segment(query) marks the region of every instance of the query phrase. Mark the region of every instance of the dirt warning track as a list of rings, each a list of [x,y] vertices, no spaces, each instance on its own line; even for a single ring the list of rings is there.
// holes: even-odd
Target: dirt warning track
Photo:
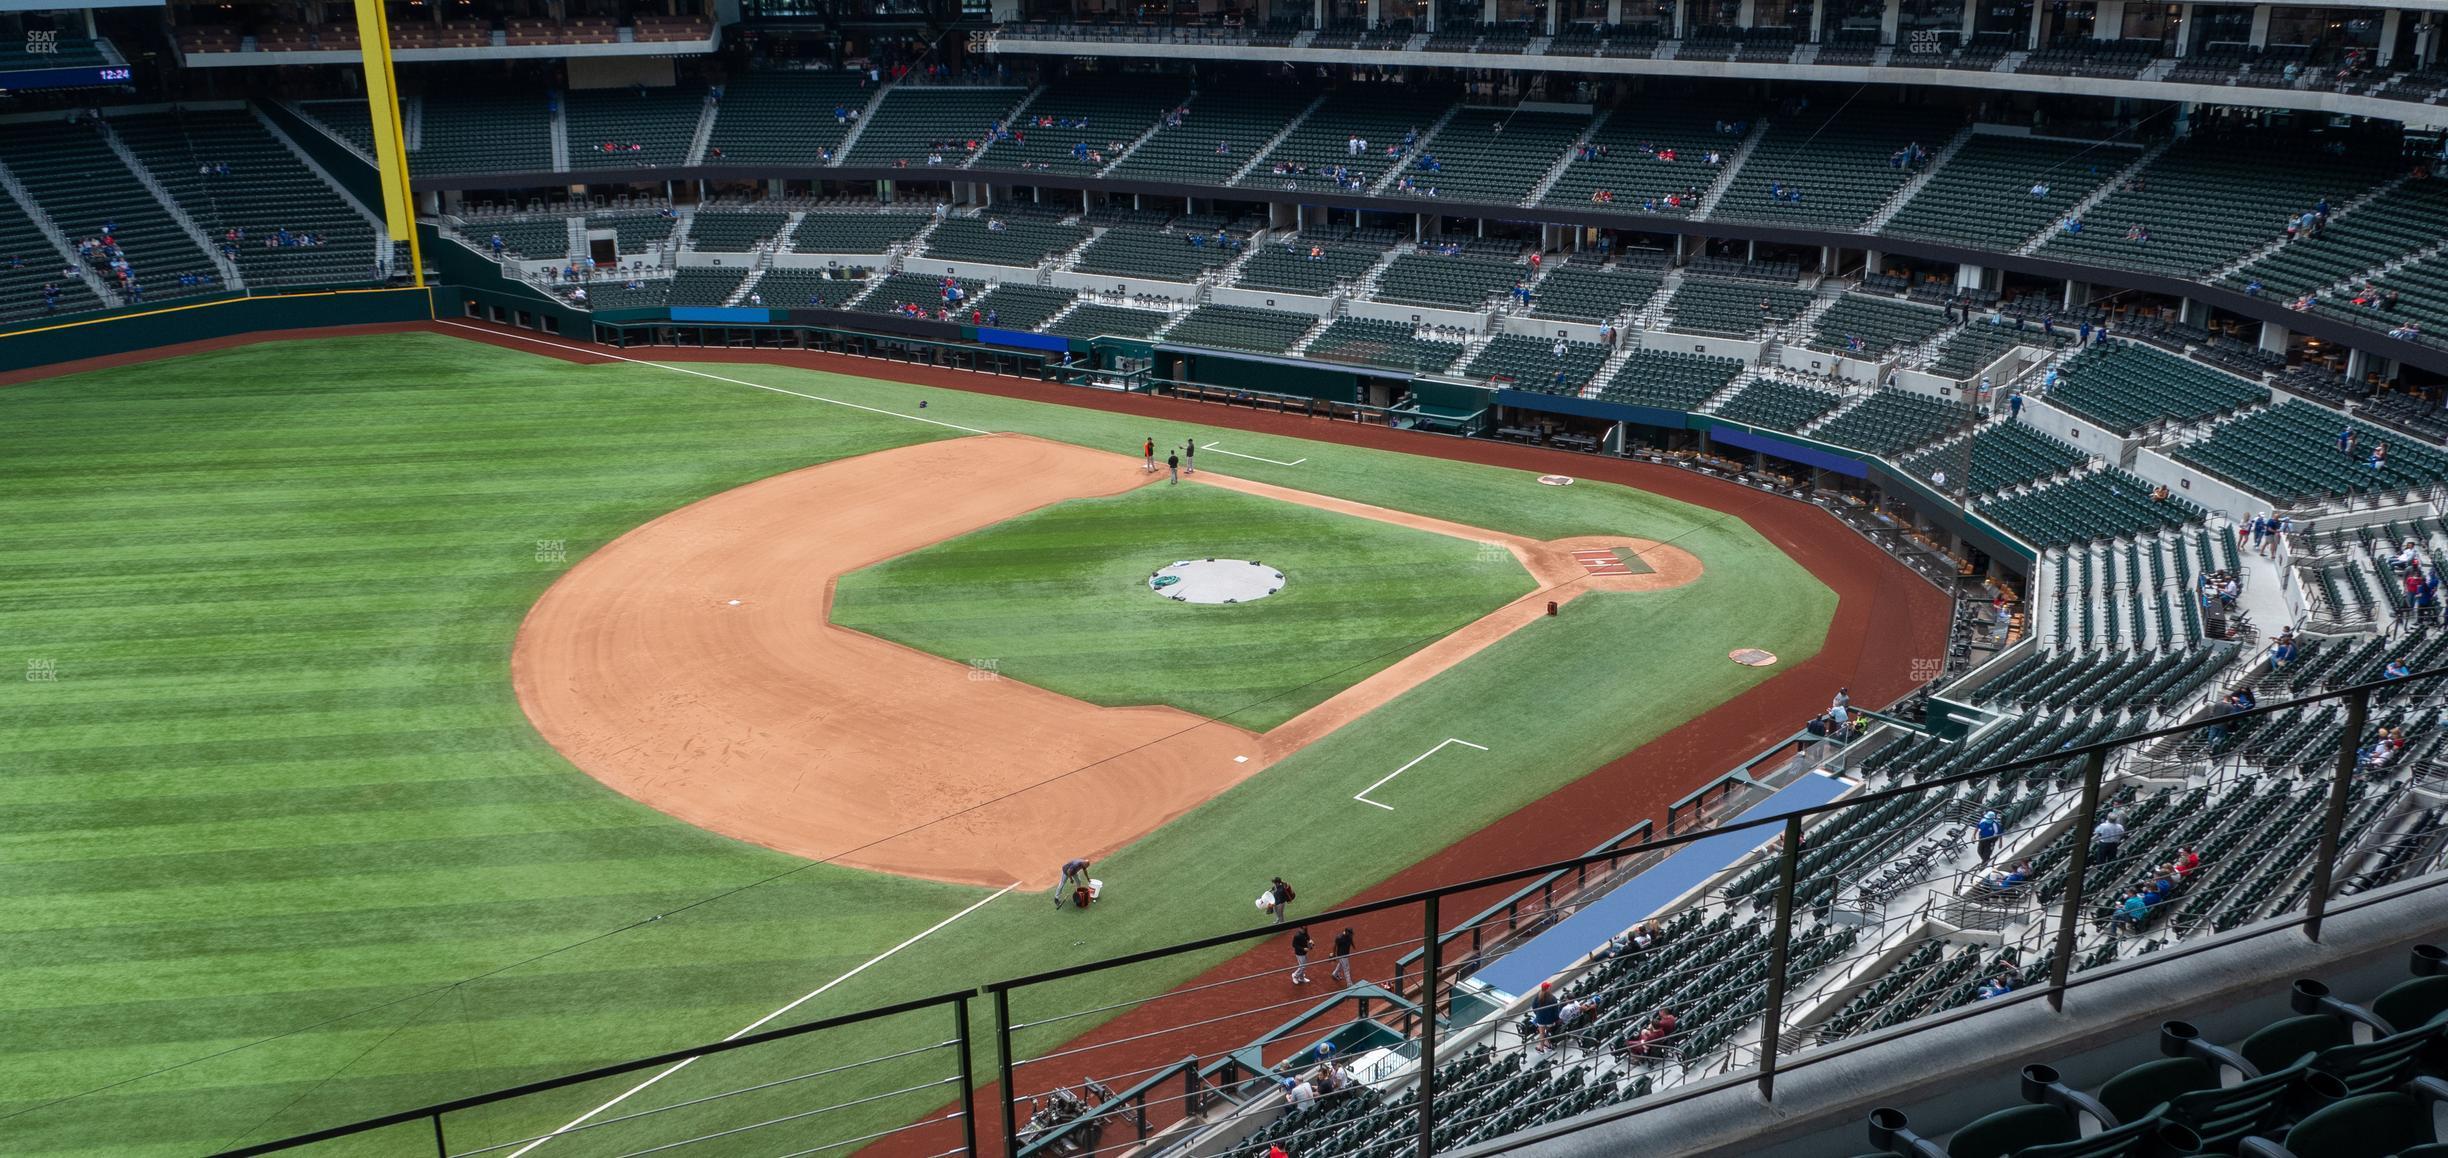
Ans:
[[[511,666],[517,696],[541,734],[584,771],[632,798],[701,827],[815,860],[965,884],[1049,883],[1069,855],[1103,856],[1535,620],[1545,605],[1593,590],[1663,588],[1696,579],[1701,565],[1680,549],[1619,538],[1656,567],[1650,574],[1589,577],[1572,552],[1581,541],[1547,543],[1212,474],[1201,482],[1457,537],[1501,543],[1535,575],[1540,589],[1465,626],[1262,736],[1166,706],[1101,707],[830,623],[832,592],[839,575],[1063,501],[1118,494],[1154,480],[1127,457],[1018,435],[948,439],[854,457],[762,480],[661,516],[588,556],[544,594],[520,629]]]

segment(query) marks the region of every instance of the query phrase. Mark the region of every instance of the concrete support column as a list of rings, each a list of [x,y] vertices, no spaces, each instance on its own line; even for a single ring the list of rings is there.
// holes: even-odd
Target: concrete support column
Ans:
[[[1620,25],[1622,18],[1622,0],[1608,0],[1606,18],[1606,22],[1611,26]]]
[[[2125,11],[2125,0],[2099,0],[2096,7],[2096,15],[2093,38],[2111,40],[2121,38]]]
[[[2387,67],[2392,63],[2396,43],[2401,31],[2404,14],[2402,10],[2391,8],[2384,13],[2377,51],[2377,65]]]
[[[1955,283],[1958,288],[1976,290],[1982,288],[1986,273],[1984,267],[1968,264],[1959,265]]]
[[[2206,328],[2210,318],[2210,306],[2206,303],[2192,298],[2182,298],[2180,302],[2180,320],[2183,324]]]
[[[2070,310],[2085,299],[2086,293],[2082,283],[2069,279],[2065,282],[2061,308]]]
[[[1746,243],[1746,260],[1753,261],[1757,261],[1757,242],[1754,240]]]
[[[2363,380],[2373,361],[2366,351],[2359,349],[2350,349],[2346,360],[2345,374],[2349,381],[2359,382]]]
[[[1755,18],[1755,0],[1741,0],[1737,16],[1738,26],[1747,28],[1752,26]]]
[[[2274,322],[2263,322],[2259,345],[2260,350],[2282,355],[2286,353],[2292,333],[2284,326]]]
[[[2266,46],[2271,19],[2272,5],[2255,5],[2248,37],[2248,45],[2257,48]]]
[[[1881,43],[1892,44],[1896,43],[1900,13],[1900,0],[1888,0],[1883,9],[1881,19]]]
[[[2027,51],[2036,50],[2040,47],[2044,18],[2048,5],[2035,3],[2025,45]]]
[[[2180,58],[2186,56],[2192,36],[2191,30],[2195,7],[2193,3],[2186,3],[2180,6],[2180,20],[2175,55]]]
[[[1366,25],[1372,29],[1378,27],[1381,17],[1381,0],[1368,0],[1366,15]]]

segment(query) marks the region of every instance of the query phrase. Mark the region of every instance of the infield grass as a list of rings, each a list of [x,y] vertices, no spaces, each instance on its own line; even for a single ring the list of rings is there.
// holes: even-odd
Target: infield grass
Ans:
[[[897,418],[914,415],[1122,450],[1187,436],[1300,467],[1199,456],[1212,469],[1537,538],[1612,533],[1673,542],[1702,559],[1704,577],[1674,591],[1586,596],[1103,862],[1117,889],[1092,923],[1048,923],[1042,896],[1009,896],[795,1010],[812,1018],[1244,926],[1257,884],[1281,872],[1323,909],[1768,676],[1723,661],[1733,646],[1764,646],[1797,663],[1823,640],[1834,595],[1736,519],[1616,486],[1545,487],[1512,471],[767,366],[695,368],[883,410],[876,414],[635,365],[579,367],[431,335],[266,344],[0,390],[0,634],[14,649],[0,693],[0,896],[0,1153],[170,1156],[262,1139],[727,1035],[987,894],[806,863],[700,832],[601,788],[535,737],[509,690],[509,646],[525,610],[568,565],[623,531],[678,506],[787,469],[961,432]],[[686,1070],[623,1108],[652,1109],[825,1058],[878,1056],[942,1034],[897,1023]],[[630,1082],[466,1116],[453,1150],[555,1126]],[[891,1126],[949,1096],[937,1087],[794,1128],[789,1149]],[[1406,773],[1381,812],[1348,796],[1449,734],[1490,749]],[[825,1087],[845,1097],[943,1073],[940,1054],[852,1074]],[[314,1153],[394,1153],[429,1141],[420,1127]],[[610,1132],[555,1141],[539,1158],[628,1148]],[[1159,985],[1212,962],[1213,953],[1134,970],[1133,981]],[[730,1121],[728,1103],[664,1115],[657,1130]],[[685,1154],[767,1154],[782,1149],[749,1134]],[[1092,1028],[1090,1016],[1038,1031],[1029,1047]],[[1089,1001],[1074,986],[1035,999]]]
[[[1064,503],[843,576],[836,584],[833,621],[956,660],[991,657],[999,674],[1109,707],[1163,703],[1256,732],[1271,728],[1535,587],[1533,579],[1508,552],[1466,540],[1196,484],[1146,486],[1117,496]],[[1165,599],[1148,587],[1149,572],[1184,558],[1255,559],[1287,576],[1279,593],[1249,603],[1200,605]]]

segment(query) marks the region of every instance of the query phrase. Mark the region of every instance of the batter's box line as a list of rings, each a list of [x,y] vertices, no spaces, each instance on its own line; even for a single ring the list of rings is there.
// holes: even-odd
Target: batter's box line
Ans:
[[[1285,467],[1298,465],[1306,461],[1305,457],[1287,462],[1221,449],[1218,443],[1209,443],[1201,447],[1202,450]]]
[[[1449,737],[1356,794],[1352,799],[1389,811],[1395,810],[1391,806],[1369,798],[1368,794],[1376,790],[1449,745],[1460,745],[1484,752],[1489,750],[1487,747],[1457,738]]]

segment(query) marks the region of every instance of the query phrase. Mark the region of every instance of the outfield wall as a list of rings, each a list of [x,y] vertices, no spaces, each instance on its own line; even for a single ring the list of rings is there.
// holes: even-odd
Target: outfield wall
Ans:
[[[433,316],[432,297],[426,289],[394,288],[241,297],[127,310],[78,320],[38,324],[0,334],[0,374],[82,359],[120,355],[192,342],[239,337],[263,331],[310,329],[425,320]]]

